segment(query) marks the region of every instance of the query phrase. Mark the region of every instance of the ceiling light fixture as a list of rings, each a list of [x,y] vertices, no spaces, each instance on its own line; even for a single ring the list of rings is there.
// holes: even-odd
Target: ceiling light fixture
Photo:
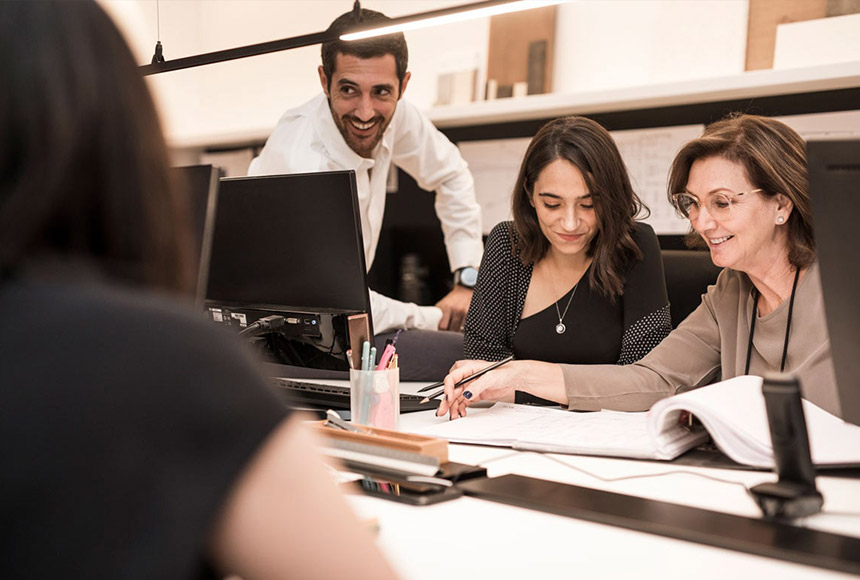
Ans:
[[[555,5],[571,0],[493,0],[452,7],[401,18],[397,18],[395,23],[363,29],[341,35],[340,39],[344,41],[358,40],[433,26],[453,23],[476,18],[493,16],[508,13]]]
[[[491,0],[460,5],[402,17],[392,18],[385,26],[372,28],[357,28],[350,32],[340,35],[341,40],[353,40],[452,22],[554,5],[571,0]],[[141,74],[145,76],[223,62],[323,43],[338,39],[338,34],[328,31],[323,31],[289,38],[191,56],[163,62],[155,62],[140,67]]]

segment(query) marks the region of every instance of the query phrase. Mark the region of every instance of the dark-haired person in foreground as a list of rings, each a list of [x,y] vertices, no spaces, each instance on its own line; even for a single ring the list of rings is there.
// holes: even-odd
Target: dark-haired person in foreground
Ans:
[[[557,363],[598,364],[631,364],[652,350],[671,330],[668,301],[658,240],[651,227],[634,219],[645,208],[632,188],[623,160],[610,134],[596,122],[583,117],[566,117],[549,122],[538,131],[526,151],[512,196],[513,221],[497,224],[489,237],[465,328],[465,357],[496,362],[508,356]]]
[[[799,378],[804,397],[833,414],[839,412],[810,212],[805,145],[798,133],[775,119],[749,115],[734,115],[708,126],[702,135],[683,146],[674,160],[669,177],[669,198],[680,213],[688,218],[695,237],[708,246],[714,264],[724,268],[715,285],[709,288],[700,306],[648,355],[632,365],[563,365],[517,360],[457,389],[453,384],[487,364],[473,361],[458,364],[446,378],[446,400],[440,404],[439,415],[448,412],[453,419],[464,415],[469,404],[481,400],[512,400],[517,390],[557,402],[572,409],[592,410],[607,409],[638,411],[647,409],[657,400],[683,390],[746,374],[760,375],[772,371],[792,372]]]
[[[271,396],[254,363],[234,337],[209,324],[176,298],[191,280],[186,266],[190,227],[168,179],[166,149],[152,101],[128,47],[101,8],[92,1],[0,2],[0,223],[0,490],[0,560],[5,578],[220,578],[234,573],[244,578],[393,578],[393,574],[334,486],[315,450],[311,434]]]
[[[259,175],[338,170],[355,170],[367,268],[373,265],[385,211],[387,178],[392,165],[404,170],[425,190],[436,192],[435,208],[442,227],[449,263],[454,275],[455,287],[434,306],[420,306],[370,292],[374,330],[378,335],[400,329],[415,330],[401,335],[398,344],[403,378],[439,380],[453,361],[462,356],[462,329],[472,293],[475,271],[482,257],[481,214],[475,196],[473,179],[457,148],[413,105],[402,98],[409,81],[407,44],[402,33],[355,41],[333,41],[322,44],[322,63],[318,71],[323,94],[283,114],[258,157],[251,162],[248,175]],[[391,20],[379,12],[363,9],[342,14],[330,25],[329,30],[343,30],[360,25],[383,24]],[[414,367],[422,365],[421,358],[432,357],[437,349],[447,353],[454,349],[436,376],[415,376]],[[454,333],[436,333],[436,329],[458,331]]]

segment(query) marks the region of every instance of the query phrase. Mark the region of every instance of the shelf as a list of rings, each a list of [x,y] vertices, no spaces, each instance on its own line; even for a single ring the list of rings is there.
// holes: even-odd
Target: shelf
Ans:
[[[699,79],[679,82],[579,93],[535,95],[517,99],[504,99],[479,102],[458,106],[440,107],[425,111],[429,118],[440,128],[469,126],[547,118],[576,114],[582,115],[760,97],[860,87],[860,61],[847,63],[792,69],[753,71],[731,76]]]
[[[576,93],[553,93],[432,108],[424,111],[430,120],[441,129],[543,119],[573,114],[583,115],[696,104],[703,103],[856,88],[860,87],[860,61],[790,69],[753,71],[731,76],[696,79],[686,81]],[[171,146],[178,149],[241,147],[264,143],[273,127],[265,126],[232,133],[205,134],[169,139]]]

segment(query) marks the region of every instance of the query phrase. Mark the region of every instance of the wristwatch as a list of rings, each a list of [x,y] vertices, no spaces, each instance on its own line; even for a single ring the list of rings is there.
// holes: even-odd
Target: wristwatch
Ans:
[[[454,272],[454,284],[462,286],[466,288],[473,289],[477,281],[478,273],[478,269],[468,266],[459,269]]]

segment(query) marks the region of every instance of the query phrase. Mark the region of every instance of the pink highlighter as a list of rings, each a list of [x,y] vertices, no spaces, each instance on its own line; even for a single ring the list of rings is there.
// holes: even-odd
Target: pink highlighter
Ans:
[[[385,348],[378,364],[375,370],[384,370],[386,369],[391,358],[395,352],[395,348],[393,344],[388,344]]]

